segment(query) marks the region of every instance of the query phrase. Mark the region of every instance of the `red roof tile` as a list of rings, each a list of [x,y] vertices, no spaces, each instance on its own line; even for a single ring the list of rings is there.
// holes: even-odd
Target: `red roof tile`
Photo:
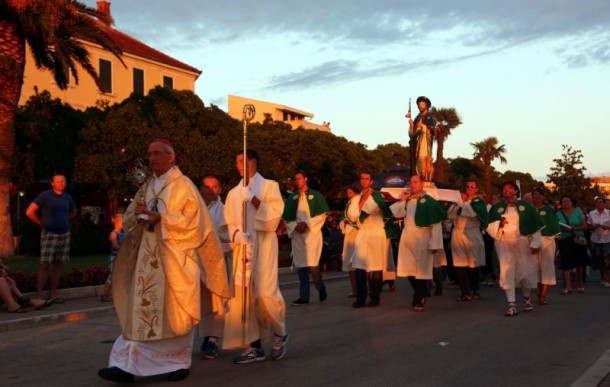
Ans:
[[[108,33],[113,39],[117,45],[121,48],[124,53],[128,53],[168,65],[182,69],[187,71],[194,72],[199,75],[203,72],[196,68],[186,64],[171,57],[139,41],[132,37],[112,28],[108,28]]]

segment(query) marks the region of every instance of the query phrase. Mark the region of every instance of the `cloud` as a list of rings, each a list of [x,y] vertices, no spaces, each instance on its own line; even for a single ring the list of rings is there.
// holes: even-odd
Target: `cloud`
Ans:
[[[556,54],[560,57],[563,63],[569,68],[581,68],[590,65],[604,65],[610,63],[610,45],[608,42],[610,39],[610,32],[602,31],[595,31],[578,39],[571,39],[560,48],[556,50]]]
[[[118,23],[118,28],[126,27],[137,36],[150,38],[155,43],[182,38],[220,42],[258,34],[299,33],[315,40],[343,40],[362,45],[385,44],[417,38],[424,40],[440,32],[453,30],[457,28],[473,32],[466,41],[471,44],[504,43],[526,39],[576,34],[600,27],[607,27],[610,19],[610,7],[606,0],[590,0],[576,4],[571,0],[507,0],[503,1],[473,0],[456,0],[449,2],[439,0],[417,1],[378,0],[374,2],[361,0],[312,0],[305,2],[280,2],[273,0],[260,0],[255,3],[248,0],[237,0],[222,2],[207,0],[185,0],[169,2],[165,0],[147,0],[144,9],[139,1],[113,2],[113,13]],[[198,31],[196,36],[190,33],[194,30]]]
[[[417,1],[413,0],[347,0],[294,2],[270,0],[234,0],[221,2],[209,0],[147,0],[144,8],[141,2],[131,1],[112,2],[112,12],[117,22],[116,27],[158,49],[170,53],[200,50],[213,53],[216,48],[247,41],[256,46],[281,37],[291,40],[290,49],[305,43],[318,47],[318,54],[342,51],[341,57],[361,58],[353,62],[319,59],[324,64],[313,66],[305,59],[301,65],[304,69],[270,78],[267,88],[288,89],[304,86],[314,87],[322,84],[348,82],[355,79],[403,73],[417,68],[452,63],[503,50],[526,42],[571,40],[566,50],[557,50],[559,62],[570,68],[605,63],[610,59],[608,42],[610,26],[610,3],[606,0],[589,0],[576,4],[571,0],[456,0],[449,2],[442,0]],[[424,54],[421,62],[393,62],[396,53],[405,52],[407,56],[414,50]],[[438,54],[444,48],[461,50],[461,54],[448,59]],[[377,65],[369,63],[366,53],[379,57],[385,64]],[[438,48],[435,52],[425,53],[432,47]],[[94,6],[93,0],[86,1]]]
[[[269,80],[270,85],[263,87],[263,90],[301,90],[310,88],[323,87],[365,79],[400,75],[423,68],[431,68],[455,63],[492,55],[512,48],[518,45],[528,43],[524,41],[504,46],[475,52],[464,55],[443,57],[432,59],[425,59],[417,61],[402,61],[394,59],[385,59],[370,63],[364,61],[344,60],[329,61],[322,64],[310,67],[297,72],[292,72],[273,77]]]

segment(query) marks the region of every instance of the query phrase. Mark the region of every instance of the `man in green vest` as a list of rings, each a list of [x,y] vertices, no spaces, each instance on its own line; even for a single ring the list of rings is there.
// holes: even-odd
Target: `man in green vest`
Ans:
[[[486,231],[495,239],[495,245],[500,264],[500,284],[505,292],[509,305],[504,315],[508,317],[517,316],[515,289],[521,287],[524,300],[524,312],[533,312],[533,306],[530,298],[531,290],[537,286],[538,278],[538,265],[536,256],[542,246],[541,231],[544,225],[540,216],[530,203],[518,199],[519,189],[515,183],[505,182],[502,186],[504,200],[492,206],[489,212],[489,224]]]
[[[447,216],[445,208],[433,198],[425,192],[422,179],[419,175],[413,175],[410,179],[410,185],[411,193],[404,195],[401,201],[394,203],[390,208],[395,218],[399,219],[404,218],[404,225],[399,244],[397,270],[397,277],[407,277],[414,291],[412,304],[414,312],[423,312],[426,301],[426,286],[428,281],[433,279],[434,256],[443,248],[442,227],[442,222],[446,220]]]
[[[291,303],[292,306],[308,305],[310,296],[309,273],[319,293],[319,301],[324,302],[328,296],[322,278],[319,265],[323,244],[322,228],[326,220],[329,208],[324,196],[319,192],[308,187],[308,177],[304,171],[300,170],[295,173],[295,190],[286,198],[284,212],[282,217],[286,223],[287,234],[291,241],[293,264],[298,270],[298,275],[300,283],[299,298]]]
[[[479,271],[478,267],[485,264],[485,247],[481,231],[481,227],[485,228],[487,221],[487,208],[484,201],[478,194],[478,184],[474,181],[467,181],[464,204],[452,207],[449,216],[454,222],[451,238],[451,247],[453,262],[462,295],[455,300],[460,302],[480,299]]]
[[[357,300],[352,304],[353,308],[372,307],[379,307],[383,270],[388,267],[388,253],[389,243],[388,238],[395,236],[398,232],[394,224],[392,215],[379,192],[374,191],[372,175],[368,172],[362,172],[360,176],[361,193],[355,196],[349,203],[346,213],[347,220],[353,224],[357,231],[354,241],[354,247],[350,259],[356,271]],[[370,302],[366,305],[366,299],[369,294],[366,284],[370,284]],[[370,279],[366,277],[370,272]]]

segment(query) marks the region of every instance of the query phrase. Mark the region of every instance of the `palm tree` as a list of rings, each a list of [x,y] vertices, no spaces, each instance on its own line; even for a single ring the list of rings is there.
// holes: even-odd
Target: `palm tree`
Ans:
[[[78,84],[78,65],[94,78],[97,84],[101,89],[101,82],[89,59],[89,54],[80,39],[95,43],[108,50],[120,59],[121,51],[106,31],[112,23],[111,16],[73,0],[1,0],[0,5],[0,256],[12,255],[14,251],[13,246],[9,206],[9,179],[15,143],[15,135],[14,120],[23,82],[26,52],[26,43],[30,48],[37,67],[51,71],[58,86],[64,90],[67,86],[70,72]]]
[[[444,177],[444,172],[445,162],[443,153],[444,151],[444,143],[446,139],[451,133],[451,130],[462,124],[462,121],[454,108],[441,108],[437,109],[433,107],[430,111],[431,114],[438,122],[436,138],[437,144],[437,149],[436,160],[434,166],[434,180],[439,181],[443,181]]]
[[[498,139],[495,137],[490,137],[479,142],[471,143],[471,144],[475,149],[473,156],[475,160],[480,160],[484,166],[484,174],[485,192],[488,203],[491,201],[491,164],[493,160],[498,159],[504,164],[506,163],[506,159],[503,155],[506,151],[505,145],[498,145]]]

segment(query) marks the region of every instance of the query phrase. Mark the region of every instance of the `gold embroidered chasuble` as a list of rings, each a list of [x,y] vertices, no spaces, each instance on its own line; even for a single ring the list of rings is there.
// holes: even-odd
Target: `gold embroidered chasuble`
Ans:
[[[152,341],[187,335],[200,320],[202,313],[223,313],[223,304],[230,296],[225,262],[221,246],[202,198],[194,185],[176,166],[166,174],[158,179],[162,181],[160,189],[153,179],[140,188],[135,197],[139,198],[143,193],[149,210],[156,206],[161,216],[161,221],[155,225],[153,233],[145,230],[145,225],[136,223],[135,212],[135,199],[124,214],[124,228],[128,232],[116,259],[113,270],[113,295],[116,311],[124,338],[135,341]],[[209,289],[213,296],[213,311],[200,311],[201,282]]]

